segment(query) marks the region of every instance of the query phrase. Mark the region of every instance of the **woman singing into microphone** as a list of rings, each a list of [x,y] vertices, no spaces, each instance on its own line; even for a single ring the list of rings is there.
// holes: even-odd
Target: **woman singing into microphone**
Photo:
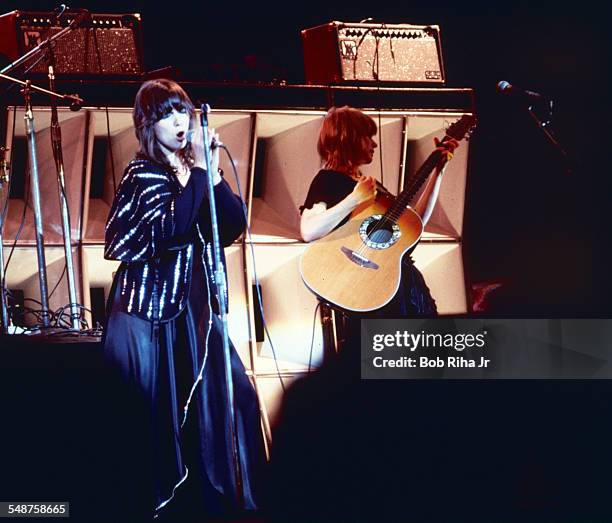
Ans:
[[[135,158],[127,165],[108,218],[106,229],[105,258],[122,262],[115,276],[108,305],[108,321],[104,346],[105,355],[129,382],[136,386],[150,409],[154,475],[152,487],[155,514],[164,515],[186,486],[198,493],[202,512],[218,516],[235,503],[237,487],[233,470],[232,441],[228,416],[221,322],[217,315],[219,301],[228,297],[215,295],[210,211],[208,202],[202,127],[196,117],[194,106],[183,89],[170,79],[144,82],[136,96],[132,117],[140,148]],[[244,508],[256,509],[255,474],[264,459],[257,398],[238,355],[230,342]],[[219,174],[219,149],[213,149],[211,161],[220,238],[223,246],[228,246],[242,234],[245,225],[242,203]]]

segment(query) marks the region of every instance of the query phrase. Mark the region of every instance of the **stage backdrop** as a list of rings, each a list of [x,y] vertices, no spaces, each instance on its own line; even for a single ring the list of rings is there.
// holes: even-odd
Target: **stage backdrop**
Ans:
[[[325,337],[315,297],[303,286],[297,264],[306,246],[299,234],[299,206],[303,203],[311,180],[321,166],[315,144],[325,112],[306,110],[243,110],[213,110],[209,120],[234,158],[238,180],[225,153],[221,153],[221,165],[232,188],[238,193],[238,182],[247,207],[250,232],[226,250],[230,292],[229,333],[264,400],[263,405],[274,420],[281,388],[278,371],[289,381],[321,363]],[[85,108],[77,113],[60,110],[72,237],[79,301],[94,312],[88,315],[89,322],[103,322],[104,306],[118,262],[103,259],[104,227],[113,196],[128,161],[133,157],[137,146],[129,108]],[[412,258],[423,273],[442,315],[466,314],[470,307],[462,256],[462,240],[469,144],[464,141],[447,169],[437,205],[421,241]],[[7,199],[8,209],[3,238],[6,259],[14,242],[16,247],[6,273],[7,286],[17,298],[25,298],[25,305],[36,309],[35,301],[39,299],[33,217],[27,173],[29,164],[22,107],[10,107],[7,112],[7,141],[12,167],[10,194],[6,185],[2,190],[2,205]],[[380,143],[373,162],[363,170],[381,181],[391,192],[397,193],[434,148],[434,137],[442,138],[445,129],[464,114],[456,111],[365,111],[375,119],[380,129],[376,139]],[[58,286],[50,300],[52,309],[68,304],[68,291],[63,272],[64,262],[56,177],[49,137],[50,112],[47,107],[34,109],[38,151],[49,287]],[[259,293],[269,336],[264,333]],[[25,321],[31,323],[35,318],[25,315]]]

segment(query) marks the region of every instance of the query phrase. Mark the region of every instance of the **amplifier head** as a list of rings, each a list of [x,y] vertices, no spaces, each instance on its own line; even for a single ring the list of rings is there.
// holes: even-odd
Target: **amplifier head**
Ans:
[[[366,24],[334,22],[301,31],[304,52],[306,79],[308,84],[361,83],[396,83],[434,85],[444,85],[445,79],[440,40],[440,29],[438,25],[424,26],[401,24]]]
[[[91,17],[87,22],[68,32],[53,42],[52,47],[56,64],[55,69],[56,75],[90,75],[139,76],[144,72],[143,63],[141,28],[141,18],[139,14],[101,14],[91,13]],[[54,36],[73,22],[77,14],[70,13],[64,16],[58,21],[54,13],[14,11],[0,16],[0,53],[11,61],[15,60],[48,38]],[[29,74],[46,74],[49,63],[41,52],[25,63],[23,67]]]

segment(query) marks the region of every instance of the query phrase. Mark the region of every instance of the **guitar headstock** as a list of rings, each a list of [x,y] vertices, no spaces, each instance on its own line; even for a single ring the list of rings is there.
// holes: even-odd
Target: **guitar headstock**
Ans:
[[[469,114],[465,114],[456,122],[452,124],[447,128],[445,132],[446,136],[453,138],[459,141],[465,138],[468,140],[476,126],[477,120],[476,116]]]

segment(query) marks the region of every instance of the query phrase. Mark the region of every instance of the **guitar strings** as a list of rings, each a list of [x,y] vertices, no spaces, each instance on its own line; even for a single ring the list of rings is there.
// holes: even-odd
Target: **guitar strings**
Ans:
[[[374,226],[371,231],[367,233],[367,240],[371,239],[374,234],[385,227],[389,224],[393,225],[401,216],[405,211],[397,206],[398,199],[395,200],[388,210]],[[362,256],[366,253],[366,249],[372,248],[362,239],[360,248],[355,253],[358,255]]]
[[[396,198],[394,202],[383,216],[379,219],[370,232],[365,233],[368,241],[374,236],[374,234],[384,228],[389,224],[393,226],[405,211],[404,205],[397,205],[401,200],[401,198]],[[358,250],[353,252],[359,256],[364,257],[368,249],[373,249],[367,244],[366,240],[361,239],[361,245]],[[415,188],[415,186],[420,185],[424,182],[426,178],[418,183],[418,176],[409,186],[406,191],[401,191],[405,194],[410,194]],[[436,164],[441,153],[437,154],[435,150],[427,159],[423,166],[429,163],[433,163],[435,158]]]
[[[405,211],[405,209],[400,208],[404,206],[398,206],[399,199],[396,199],[387,211],[375,225],[370,232],[366,234],[368,240],[372,238],[374,234],[390,224],[392,227]],[[355,252],[357,255],[362,256],[366,253],[366,250],[372,248],[362,238],[360,248]],[[414,184],[413,184],[406,193],[406,195],[410,193]]]

